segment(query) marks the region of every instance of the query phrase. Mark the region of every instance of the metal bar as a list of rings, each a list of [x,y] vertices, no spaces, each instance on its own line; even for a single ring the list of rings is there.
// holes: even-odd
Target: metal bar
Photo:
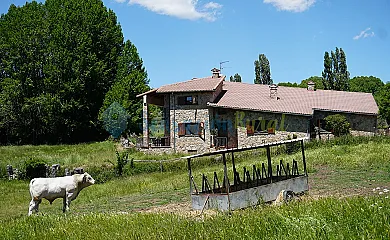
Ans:
[[[270,148],[268,145],[266,148],[267,153],[268,167],[268,175],[270,179],[270,183],[272,183],[272,164],[271,159]]]
[[[194,180],[193,176],[191,176],[191,181],[194,186],[196,194],[199,194],[196,184]]]
[[[188,158],[187,161],[188,169],[189,179],[190,191],[190,195],[192,195],[192,184],[191,179],[193,179],[192,175],[191,166],[191,158]]]
[[[181,157],[184,158],[194,158],[199,157],[210,156],[220,154],[224,154],[234,152],[241,152],[256,149],[261,148],[265,148],[273,146],[284,145],[282,144],[297,142],[305,139],[307,138],[298,138],[300,139],[296,139],[283,141],[271,143],[266,143],[259,145],[250,147],[242,148],[238,148],[226,149],[210,152],[203,153],[189,156]]]
[[[216,185],[217,184],[219,190],[220,188],[220,186],[219,181],[217,175],[216,171],[215,173],[214,171],[214,180],[213,187],[215,191]]]
[[[262,178],[265,179],[263,178],[268,178],[268,175],[266,170],[265,165],[266,164],[262,163]]]
[[[227,195],[228,199],[228,208],[230,212],[230,198],[229,194],[230,190],[230,186],[228,176],[227,170],[226,159],[225,153],[223,153],[222,156],[224,168],[224,181]]]
[[[302,156],[303,162],[304,172],[305,176],[309,176],[307,174],[306,162],[304,148],[304,142],[305,141],[301,140],[301,144]]]
[[[237,184],[236,179],[236,170],[235,163],[234,154],[235,153],[231,152],[232,158],[233,173],[234,179],[234,185],[236,185]]]

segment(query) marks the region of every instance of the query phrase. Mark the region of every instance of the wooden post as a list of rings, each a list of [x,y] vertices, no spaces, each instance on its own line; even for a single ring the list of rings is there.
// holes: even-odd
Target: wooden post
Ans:
[[[267,153],[268,165],[268,176],[270,179],[270,183],[272,183],[272,164],[271,159],[270,148],[268,145],[266,148]]]
[[[302,157],[303,161],[304,173],[306,177],[307,175],[306,163],[305,156],[304,147],[304,143],[302,139],[301,141],[301,145]]]

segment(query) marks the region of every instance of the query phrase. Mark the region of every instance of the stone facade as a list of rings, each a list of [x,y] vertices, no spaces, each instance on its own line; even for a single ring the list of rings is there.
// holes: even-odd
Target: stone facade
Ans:
[[[203,152],[210,151],[210,111],[206,103],[213,101],[215,97],[215,93],[178,93],[170,96],[170,129],[172,129],[170,134],[171,142],[171,147],[177,152],[183,152],[198,153]],[[203,123],[204,127],[201,135],[191,135],[179,136],[179,131],[178,127],[180,123]],[[197,104],[191,105],[178,105],[178,97],[184,97],[187,96],[197,96]]]
[[[326,111],[317,111],[317,109],[314,113],[313,118],[314,123],[318,123],[318,119],[323,119],[329,115],[340,114],[346,117],[347,120],[350,124],[351,129],[353,134],[360,135],[369,135],[375,132],[376,132],[377,122],[377,116],[375,115],[368,115],[349,113],[345,113]]]
[[[318,120],[337,113],[328,111],[315,111],[313,116],[255,111],[245,111],[230,109],[208,107],[207,103],[214,101],[222,91],[222,84],[213,92],[202,92],[180,93],[166,94],[163,96],[164,102],[165,136],[170,136],[170,147],[156,148],[145,150],[149,152],[160,153],[183,152],[190,153],[200,153],[214,150],[213,146],[212,138],[218,137],[227,139],[227,148],[241,148],[253,146],[270,142],[275,142],[290,139],[294,137],[300,138],[309,137],[315,137],[314,131],[314,127]],[[353,135],[372,135],[375,131],[377,116],[347,113],[342,113],[351,124],[352,132]],[[266,122],[270,127],[275,129],[275,133],[262,132],[248,133],[247,129],[248,121],[253,123],[257,120]],[[188,135],[179,134],[179,124],[202,123],[202,130],[200,134]],[[189,96],[197,99],[197,104],[179,104],[178,98]],[[147,113],[147,106],[144,106],[144,114]],[[145,131],[145,126],[148,122],[144,120],[144,133]]]
[[[274,142],[290,139],[294,137],[294,136],[298,138],[308,137],[308,132],[307,132],[309,120],[310,118],[307,116],[297,115],[293,115],[277,113],[272,113],[249,111],[238,111],[235,113],[236,117],[237,134],[238,146],[240,148],[254,146],[265,143]],[[263,119],[269,121],[273,121],[275,129],[275,133],[273,134],[264,133],[256,134],[248,134],[247,131],[246,124],[250,121],[258,120]]]

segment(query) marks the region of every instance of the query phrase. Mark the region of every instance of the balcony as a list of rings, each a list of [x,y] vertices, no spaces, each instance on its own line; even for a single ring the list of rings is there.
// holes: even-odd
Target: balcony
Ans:
[[[149,140],[149,146],[147,146],[145,145],[142,137],[138,137],[137,140],[136,146],[140,148],[157,148],[170,147],[170,137],[150,137]]]

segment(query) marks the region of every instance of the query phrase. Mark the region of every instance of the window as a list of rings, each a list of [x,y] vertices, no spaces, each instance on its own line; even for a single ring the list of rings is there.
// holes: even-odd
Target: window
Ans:
[[[267,120],[261,119],[263,120],[257,120],[247,121],[246,128],[247,126],[247,134],[250,135],[270,134],[275,134],[276,125],[277,121],[275,120]]]
[[[201,136],[203,132],[204,128],[203,126],[203,122],[199,122],[201,123],[180,123],[178,124],[179,132],[179,136]]]
[[[198,100],[197,96],[179,96],[178,99],[178,105],[197,105],[198,103],[197,98]]]

